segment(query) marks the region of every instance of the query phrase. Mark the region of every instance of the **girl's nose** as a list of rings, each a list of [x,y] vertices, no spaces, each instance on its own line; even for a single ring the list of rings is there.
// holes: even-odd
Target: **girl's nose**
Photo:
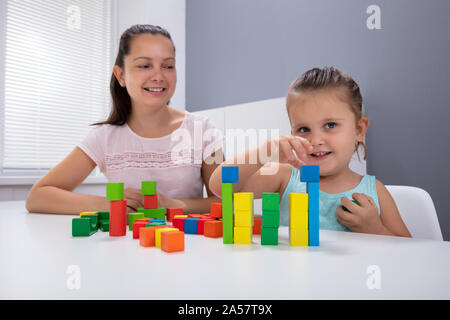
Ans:
[[[161,69],[157,68],[155,68],[154,72],[152,72],[151,76],[151,80],[154,81],[160,81],[164,80],[164,74],[163,74]]]
[[[324,144],[323,135],[319,132],[312,132],[309,137],[310,139],[309,138],[310,143],[314,146],[319,146]]]

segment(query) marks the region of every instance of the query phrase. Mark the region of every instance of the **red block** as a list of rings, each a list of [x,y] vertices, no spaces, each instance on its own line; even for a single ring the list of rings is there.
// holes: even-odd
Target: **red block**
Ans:
[[[167,216],[168,221],[172,221],[172,220],[175,215],[183,215],[183,209],[181,208],[166,208]]]
[[[126,200],[118,200],[116,201],[110,201],[110,217],[109,236],[126,236],[127,216],[127,209]]]
[[[220,219],[221,217],[222,219],[222,203],[211,203],[210,213],[212,217]]]
[[[153,209],[158,208],[158,202],[157,195],[144,195],[144,208],[147,209]]]
[[[145,225],[149,222],[147,221],[135,221],[133,224],[133,239],[139,239],[139,232],[140,228],[145,227]]]
[[[179,229],[179,230],[184,232],[184,220],[187,218],[183,217],[177,217],[179,218],[174,218],[172,219],[172,223],[174,227]]]
[[[223,226],[222,221],[216,220],[208,220],[210,221],[205,221],[204,226],[204,236],[209,237],[217,238],[218,237],[222,237],[223,233]]]
[[[254,219],[253,230],[253,234],[261,234],[262,222],[262,218],[260,217],[256,217],[255,215]]]

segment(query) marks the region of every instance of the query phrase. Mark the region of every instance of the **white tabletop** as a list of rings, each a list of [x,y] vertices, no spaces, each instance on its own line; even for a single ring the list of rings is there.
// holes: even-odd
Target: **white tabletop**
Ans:
[[[445,242],[320,230],[321,247],[292,247],[288,245],[288,227],[279,228],[279,246],[260,246],[260,236],[253,235],[253,245],[223,245],[222,239],[207,238],[201,235],[185,235],[185,252],[166,253],[157,248],[146,248],[139,246],[138,240],[132,240],[132,232],[128,231],[125,237],[109,237],[108,233],[99,231],[90,237],[73,238],[71,234],[71,216],[27,213],[22,202],[0,202],[0,299],[268,299],[272,300],[287,299],[450,299],[450,242]],[[79,274],[79,288],[73,288],[74,274]],[[379,284],[379,288],[373,288],[373,284]]]

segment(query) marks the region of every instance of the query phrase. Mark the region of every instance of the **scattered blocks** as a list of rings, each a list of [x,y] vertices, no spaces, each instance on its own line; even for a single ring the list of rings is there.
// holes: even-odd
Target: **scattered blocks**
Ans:
[[[204,236],[209,237],[215,238],[220,237],[223,235],[223,225],[222,221],[218,220],[210,220],[204,222]]]
[[[139,228],[139,240],[140,246],[146,247],[150,247],[155,246],[155,232],[156,228],[154,227],[141,227],[143,228]]]
[[[96,232],[97,230],[92,228],[92,226],[91,219],[87,218],[73,218],[72,221],[72,236],[75,237],[82,237],[90,236]]]
[[[144,217],[144,213],[140,212],[136,212],[132,213],[129,213],[128,216],[129,221],[128,226],[129,224],[129,230],[133,230],[133,223],[138,219],[143,219]]]
[[[155,245],[156,247],[161,248],[161,234],[162,232],[173,231],[179,231],[179,229],[175,228],[163,227],[165,228],[156,228],[155,231]]]
[[[184,219],[184,233],[189,234],[197,234],[197,221],[200,219],[196,218],[186,218],[188,219]]]
[[[146,227],[147,221],[137,221],[135,222],[134,222],[132,227],[133,233],[133,239],[139,239],[140,233],[139,233],[141,228]]]
[[[179,229],[179,230],[184,232],[184,220],[188,218],[187,216],[177,216],[173,218],[172,221],[173,226]]]
[[[184,233],[180,231],[170,231],[166,232],[161,233],[161,249],[166,252],[171,252],[184,251],[185,246]]]
[[[240,169],[236,166],[225,166],[223,167],[222,168],[222,183],[238,183],[239,179],[239,173],[238,169]]]

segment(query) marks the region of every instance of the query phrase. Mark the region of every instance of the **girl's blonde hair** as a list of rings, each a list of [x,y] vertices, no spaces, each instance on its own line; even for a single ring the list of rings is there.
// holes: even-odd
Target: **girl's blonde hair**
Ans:
[[[288,96],[292,91],[297,93],[325,89],[330,89],[334,88],[338,89],[342,88],[345,90],[351,109],[355,115],[356,123],[360,120],[363,115],[362,108],[363,99],[360,90],[359,85],[347,74],[334,67],[325,67],[323,68],[314,68],[307,71],[294,81],[288,88]],[[355,146],[355,151],[358,152],[359,145],[362,145],[364,150],[364,160],[367,160],[367,148],[364,142],[358,142]]]

